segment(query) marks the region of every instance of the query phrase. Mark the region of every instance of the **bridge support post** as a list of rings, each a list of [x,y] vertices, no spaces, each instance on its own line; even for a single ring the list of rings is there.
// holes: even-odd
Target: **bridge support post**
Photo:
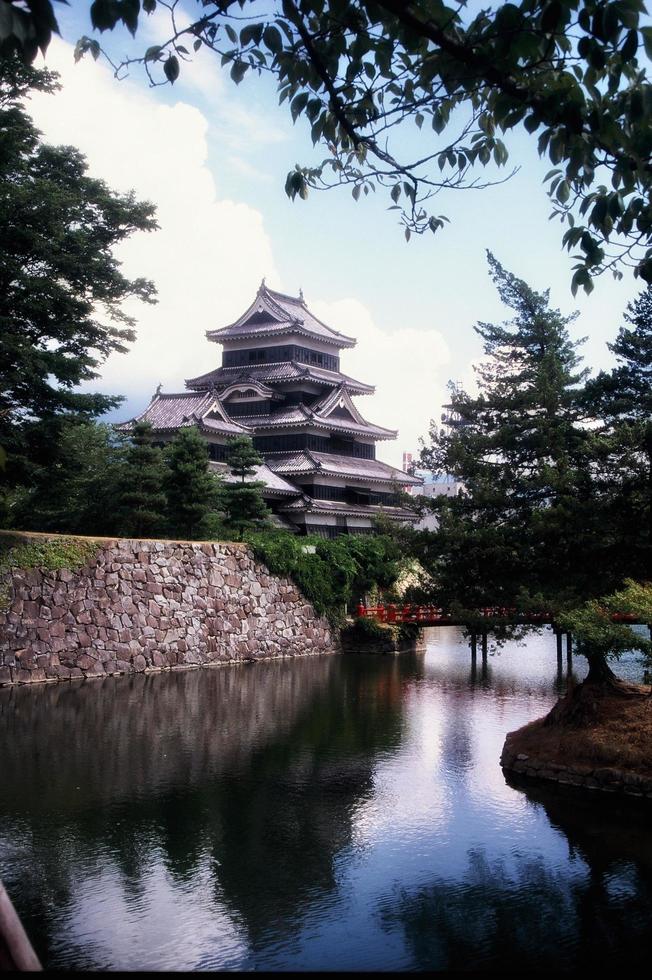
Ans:
[[[563,662],[562,635],[561,631],[555,630],[557,660],[558,674],[561,674],[562,670]]]
[[[471,635],[470,641],[471,645],[471,651],[472,665],[475,666],[477,659],[477,636],[474,631]]]
[[[487,633],[483,633],[481,643],[482,655],[482,659],[483,667],[486,669],[487,663],[488,638]]]
[[[569,669],[572,667],[572,634],[567,632],[566,637],[566,647],[567,665]]]

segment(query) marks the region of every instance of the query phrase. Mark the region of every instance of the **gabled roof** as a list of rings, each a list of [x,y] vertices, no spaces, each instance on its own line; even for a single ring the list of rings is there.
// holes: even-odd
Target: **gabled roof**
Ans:
[[[396,482],[399,486],[420,485],[423,481],[419,478],[405,473],[401,470],[377,460],[369,460],[353,457],[322,453],[310,450],[273,456],[267,459],[268,464],[276,473],[291,477],[315,474],[357,478],[369,483],[381,483]]]
[[[219,367],[210,372],[192,379],[188,379],[185,383],[188,388],[199,390],[221,389],[236,382],[243,382],[257,380],[264,383],[280,383],[304,379],[333,387],[345,386],[352,394],[369,394],[374,392],[374,386],[363,383],[343,374],[293,361],[287,361],[249,367]]]
[[[336,412],[343,412],[344,415],[348,415],[353,421],[360,425],[366,425],[368,424],[352,401],[351,397],[344,386],[340,387],[329,393],[317,403],[312,406],[313,412],[323,418],[329,418]]]
[[[233,421],[225,421],[219,418],[205,417],[201,419],[198,427],[205,432],[210,432],[219,434],[234,435],[247,434],[247,430],[244,427]]]
[[[138,421],[148,421],[155,431],[165,432],[187,427],[196,426],[205,430],[233,435],[246,433],[245,428],[231,421],[221,405],[215,392],[190,392],[163,394],[159,392],[155,394],[146,409],[136,417],[126,422],[118,424],[116,428],[121,431],[130,431]]]
[[[225,327],[207,331],[206,335],[209,340],[220,342],[227,340],[250,337],[273,336],[285,333],[296,333],[315,338],[339,348],[355,346],[356,340],[337,331],[322,322],[308,310],[302,295],[295,297],[269,289],[263,280],[254,301],[241,317],[233,323]]]
[[[305,428],[315,428],[345,434],[367,436],[377,439],[395,439],[397,435],[397,430],[391,430],[369,423],[364,420],[360,422],[332,417],[325,418],[302,403],[270,414],[257,416],[253,415],[246,417],[246,426],[256,432],[276,429],[280,427]]]

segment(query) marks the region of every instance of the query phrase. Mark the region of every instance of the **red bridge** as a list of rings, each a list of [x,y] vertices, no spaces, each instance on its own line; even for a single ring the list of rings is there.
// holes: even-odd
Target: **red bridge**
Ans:
[[[368,606],[361,603],[357,606],[356,615],[360,618],[370,618],[382,623],[398,624],[405,623],[413,623],[425,626],[471,625],[466,621],[452,616],[450,612],[434,605],[393,604]],[[554,614],[550,611],[519,612],[515,608],[503,607],[484,607],[474,611],[473,615],[478,620],[485,619],[489,621],[496,619],[507,620],[513,623],[532,624],[555,624]],[[641,622],[634,614],[624,613],[612,613],[612,621],[635,624]],[[481,624],[476,621],[472,624],[481,630]],[[486,625],[490,629],[491,623]]]

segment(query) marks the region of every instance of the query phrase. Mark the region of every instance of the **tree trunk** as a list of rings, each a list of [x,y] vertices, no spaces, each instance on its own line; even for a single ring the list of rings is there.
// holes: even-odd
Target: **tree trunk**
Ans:
[[[589,727],[598,721],[600,713],[600,701],[612,698],[639,698],[643,696],[642,688],[619,679],[609,667],[604,655],[583,653],[589,663],[589,670],[587,676],[583,682],[569,689],[566,695],[555,704],[545,719],[544,724],[548,726]]]
[[[618,685],[621,683],[609,666],[604,656],[584,653],[589,665],[588,673],[583,683],[585,685]]]

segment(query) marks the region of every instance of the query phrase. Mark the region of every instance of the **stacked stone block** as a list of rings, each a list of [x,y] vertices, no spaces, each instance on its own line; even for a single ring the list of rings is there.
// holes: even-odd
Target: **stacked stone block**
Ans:
[[[124,540],[99,543],[96,556],[81,570],[14,569],[5,576],[3,610],[0,614],[0,684],[37,682],[333,652],[338,649],[337,638],[326,620],[319,617],[291,581],[275,577],[256,561],[246,545],[230,543],[200,543]]]
[[[564,765],[543,759],[537,759],[527,754],[515,751],[508,746],[509,737],[502,750],[500,762],[503,769],[531,779],[552,781],[564,785],[576,786],[608,793],[620,793],[630,796],[652,798],[652,777],[612,767],[575,764]]]

